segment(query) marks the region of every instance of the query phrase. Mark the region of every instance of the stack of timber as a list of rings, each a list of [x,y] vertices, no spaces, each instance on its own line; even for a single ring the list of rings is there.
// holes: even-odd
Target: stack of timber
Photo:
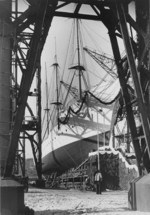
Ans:
[[[88,175],[87,174],[87,167],[88,159],[87,159],[76,168],[73,168],[68,171],[68,172],[64,174],[59,178],[61,179],[60,182],[61,182],[60,185],[61,187],[68,188],[81,189],[79,190],[85,189],[85,181]]]
[[[50,175],[46,178],[46,187],[49,188],[53,188],[70,189],[77,189],[81,190],[85,189],[85,180],[88,176],[87,173],[88,163],[88,159],[87,159],[76,168],[72,168],[65,172],[63,174],[56,177],[57,173],[54,173]]]
[[[112,148],[108,147],[102,147],[104,148],[100,148],[99,152],[100,162],[100,167],[103,177],[102,185],[103,189],[108,189],[115,190],[119,189],[123,190],[127,190],[128,188],[128,183],[137,177],[138,177],[138,169],[136,165],[135,164],[133,165],[129,164],[126,158],[121,152],[117,151]],[[89,154],[90,166],[94,167],[98,166],[97,165],[98,152],[94,152]],[[94,176],[94,168],[92,168],[92,172],[90,174]]]

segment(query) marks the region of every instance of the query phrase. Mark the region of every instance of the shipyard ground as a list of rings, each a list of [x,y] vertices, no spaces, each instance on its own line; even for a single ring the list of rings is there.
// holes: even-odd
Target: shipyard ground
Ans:
[[[98,214],[105,215],[141,215],[145,214],[146,215],[150,214],[150,212],[145,212],[133,211],[129,210],[128,205],[128,195],[127,191],[112,191],[108,190],[108,191],[102,193],[102,195],[98,195],[94,192],[90,191],[81,191],[72,189],[70,190],[59,190],[45,189],[41,189],[29,188],[29,192],[25,194],[25,205],[31,208],[35,211],[35,215],[68,215],[70,214],[75,215],[79,214],[86,215],[100,215]]]

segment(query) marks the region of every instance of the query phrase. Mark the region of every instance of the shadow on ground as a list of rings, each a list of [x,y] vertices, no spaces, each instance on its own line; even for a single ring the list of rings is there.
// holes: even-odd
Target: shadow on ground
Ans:
[[[51,210],[39,211],[35,212],[35,215],[71,215],[86,214],[92,214],[95,213],[93,214],[113,213],[111,212],[115,213],[115,211],[118,215],[118,212],[122,212],[131,211],[127,208],[114,208],[106,209],[98,210],[91,208],[87,208],[89,209],[69,210],[71,211],[66,210],[68,211],[64,210]]]

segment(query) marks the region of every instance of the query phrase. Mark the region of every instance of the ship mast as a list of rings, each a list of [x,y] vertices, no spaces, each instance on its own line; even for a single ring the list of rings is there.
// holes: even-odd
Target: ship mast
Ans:
[[[61,102],[59,102],[59,95],[58,80],[58,67],[59,65],[57,61],[56,46],[56,40],[55,43],[55,57],[54,55],[55,63],[51,66],[54,66],[54,68],[56,76],[56,102],[50,103],[56,105],[57,111],[57,119],[58,129],[60,129],[59,116],[59,107],[61,104]]]
[[[49,102],[48,97],[48,88],[47,75],[47,71],[46,62],[45,64],[45,68],[46,76],[45,74],[46,78],[46,108],[45,109],[47,117],[47,126],[48,136],[49,134],[49,112],[50,110],[48,106]]]
[[[81,83],[82,69],[80,65],[80,52],[79,37],[79,21],[80,20],[76,19],[77,34],[77,48],[78,62],[79,76],[79,97],[81,101],[82,99],[82,90]]]
[[[87,91],[89,88],[86,79],[84,76],[83,71],[85,71],[85,69],[83,65],[81,65],[81,46],[80,48],[81,42],[81,38],[82,40],[80,33],[79,19],[76,19],[75,22],[75,27],[74,25],[76,32],[76,41],[73,40],[73,44],[75,41],[76,45],[76,49],[75,49],[77,54],[75,60],[77,60],[76,64],[73,66],[69,67],[69,69],[74,71],[70,84],[68,84],[63,81],[61,81],[61,85],[62,83],[66,88],[67,90],[67,94],[64,101],[63,106],[64,107],[67,101],[69,95],[73,88],[74,90],[75,88],[76,87],[72,87],[75,76],[75,73],[77,73],[79,78],[78,81],[78,93],[73,92],[74,95],[76,94],[78,98],[77,99],[80,103],[82,100],[82,93],[83,89],[82,84],[82,78],[86,89]],[[73,34],[73,38],[74,40],[74,36]],[[67,85],[69,87],[66,87]],[[76,98],[74,96],[72,97]]]

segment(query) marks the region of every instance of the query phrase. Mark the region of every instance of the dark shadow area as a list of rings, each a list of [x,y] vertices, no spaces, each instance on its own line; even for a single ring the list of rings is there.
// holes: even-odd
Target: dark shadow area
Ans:
[[[71,212],[73,211],[59,210],[47,210],[43,211],[39,211],[35,212],[35,215],[66,215],[75,214]]]
[[[124,208],[126,207],[122,208],[113,208],[100,210],[98,212],[104,213],[109,212],[115,212],[118,213],[119,212],[132,211],[128,208]]]
[[[46,191],[40,190],[42,191],[38,190],[29,190],[28,193],[48,193]]]
[[[105,209],[99,210],[95,210],[95,208],[89,208],[74,210],[51,210],[39,211],[35,212],[35,215],[70,215],[85,214],[94,214],[92,213],[99,214],[107,213],[116,212],[118,215],[118,212],[124,212],[131,211],[130,209],[123,207],[125,208],[115,208]]]

